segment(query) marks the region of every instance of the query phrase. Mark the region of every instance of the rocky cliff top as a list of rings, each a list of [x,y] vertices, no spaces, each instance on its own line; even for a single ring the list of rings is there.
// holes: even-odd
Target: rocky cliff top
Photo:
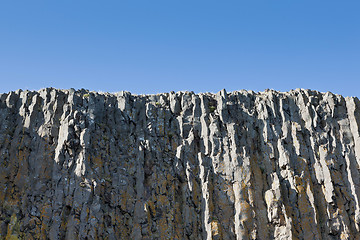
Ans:
[[[134,95],[128,92],[104,93],[46,88],[38,91],[16,91],[0,95],[0,238],[13,239],[221,239],[360,239],[360,177],[360,103],[358,98],[300,89],[284,93],[271,90],[257,93],[243,90],[228,93],[224,90],[217,93],[172,92],[153,95]]]

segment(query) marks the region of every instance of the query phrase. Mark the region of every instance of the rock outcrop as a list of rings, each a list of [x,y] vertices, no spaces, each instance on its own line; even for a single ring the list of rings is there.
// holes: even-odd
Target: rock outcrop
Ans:
[[[175,92],[153,95],[133,95],[128,92],[111,93],[98,93],[85,90],[60,90],[48,88],[37,91],[16,91],[0,95],[0,239],[259,239],[360,239],[360,101],[356,98],[299,89],[285,93],[269,90],[262,92],[243,91],[196,94],[192,92]]]

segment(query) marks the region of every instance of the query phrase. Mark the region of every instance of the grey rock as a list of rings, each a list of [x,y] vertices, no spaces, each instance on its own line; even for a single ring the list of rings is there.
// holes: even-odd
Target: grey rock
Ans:
[[[153,95],[134,95],[128,92],[102,93],[71,89],[65,90],[48,88],[37,91],[20,90],[0,95],[0,239],[360,239],[360,102],[358,98],[301,89],[284,92],[269,90],[258,93],[244,90],[227,93],[225,89],[217,93],[172,92]]]

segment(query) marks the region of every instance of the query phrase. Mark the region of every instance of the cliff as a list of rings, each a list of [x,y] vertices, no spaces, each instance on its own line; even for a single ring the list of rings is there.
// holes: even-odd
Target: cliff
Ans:
[[[244,91],[195,94],[191,92],[175,92],[153,95],[133,95],[127,92],[113,94],[48,88],[37,91],[19,91],[0,94],[0,239],[239,239],[360,239],[360,129],[360,103],[358,99],[314,91],[299,89],[285,93],[269,90],[261,92]]]

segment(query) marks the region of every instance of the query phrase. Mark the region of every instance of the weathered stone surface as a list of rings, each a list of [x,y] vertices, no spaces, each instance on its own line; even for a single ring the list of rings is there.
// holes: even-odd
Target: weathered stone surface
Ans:
[[[17,91],[0,95],[0,239],[259,239],[360,239],[360,101],[356,98],[344,98],[338,95],[299,89],[285,93],[270,90],[259,93],[244,91],[195,94],[191,92],[175,92],[153,95],[132,95],[128,91],[113,94],[90,92],[86,90],[61,90],[48,88],[37,91]]]

